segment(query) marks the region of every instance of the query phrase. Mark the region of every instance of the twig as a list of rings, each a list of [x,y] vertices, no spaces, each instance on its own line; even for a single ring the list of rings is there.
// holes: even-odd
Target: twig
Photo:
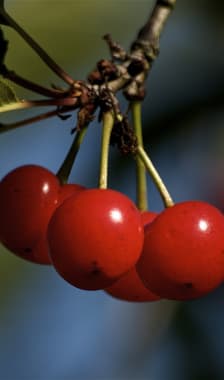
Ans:
[[[157,0],[154,8],[146,23],[140,30],[137,36],[137,38],[132,45],[131,51],[135,53],[140,52],[145,54],[150,61],[155,59],[158,54],[159,44],[159,39],[162,32],[164,28],[166,22],[177,0]]]
[[[102,106],[101,94],[103,94],[104,90],[109,90],[114,94],[122,89],[126,98],[130,101],[140,101],[144,99],[145,93],[144,87],[146,78],[154,60],[157,57],[159,49],[159,38],[172,9],[177,0],[157,0],[153,10],[146,23],[139,32],[136,39],[131,45],[130,54],[124,54],[124,50],[122,49],[108,37],[106,39],[113,54],[113,49],[116,49],[116,54],[121,55],[120,63],[115,66],[117,77],[113,74],[110,79],[108,76],[102,77],[101,72],[99,72],[102,82],[91,83],[82,81],[75,81],[57,65],[37,43],[2,9],[0,9],[0,16],[23,37],[26,42],[37,52],[42,59],[52,70],[69,84],[69,88],[65,90],[60,94],[60,90],[49,89],[27,80],[12,72],[8,71],[8,78],[16,83],[36,92],[55,99],[39,101],[25,101],[2,106],[1,112],[12,110],[40,106],[56,105],[71,109],[82,107],[93,102],[93,97],[96,107]]]
[[[39,94],[43,95],[47,97],[59,98],[63,96],[64,92],[59,90],[47,88],[25,78],[24,78],[13,71],[8,69],[4,66],[5,67],[1,70],[4,77],[15,83],[20,86],[27,89]]]
[[[58,115],[58,111],[57,109],[55,110],[43,113],[40,114],[14,123],[8,123],[6,124],[0,123],[0,134],[14,129],[28,125],[32,123],[35,123]],[[64,112],[67,112],[67,110],[60,110],[60,114]]]
[[[18,110],[35,107],[50,106],[55,106],[66,107],[74,109],[77,108],[77,98],[68,97],[67,98],[57,99],[38,100],[28,101],[29,100],[20,101],[8,104],[1,106],[1,112],[6,112],[11,111]]]
[[[116,92],[126,87],[126,96],[131,100],[142,100],[145,94],[146,93],[142,93],[142,87],[155,59],[159,53],[159,39],[168,18],[177,0],[157,0],[152,12],[149,17],[145,25],[140,30],[135,41],[131,44],[131,52],[125,62],[117,66],[121,74],[119,78],[108,83],[108,86],[111,91]],[[135,71],[133,69],[133,61],[136,65],[136,61],[142,64],[142,69],[134,75]]]

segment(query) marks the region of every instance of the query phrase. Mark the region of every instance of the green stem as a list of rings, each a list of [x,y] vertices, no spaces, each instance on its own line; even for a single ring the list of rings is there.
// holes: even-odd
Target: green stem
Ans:
[[[140,158],[141,159],[152,178],[163,200],[165,207],[170,207],[174,205],[174,203],[167,189],[158,172],[150,159],[147,154],[141,146],[138,146],[137,150],[137,154]]]
[[[84,137],[86,133],[87,129],[87,126],[86,126],[76,133],[74,140],[62,164],[57,173],[57,176],[62,184],[66,184],[70,174],[76,157],[78,153]]]
[[[137,205],[140,211],[145,211],[148,209],[147,190],[147,182],[145,165],[144,164],[139,156],[137,156],[136,159],[136,185]],[[134,130],[137,138],[138,144],[139,146],[143,147],[142,125],[141,118],[141,102],[135,101],[131,103],[131,105],[133,124]]]
[[[101,148],[100,167],[99,182],[98,187],[101,189],[106,189],[107,187],[108,175],[108,168],[109,148],[110,138],[112,130],[114,123],[114,119],[113,115],[110,111],[103,114],[103,127],[101,143]]]

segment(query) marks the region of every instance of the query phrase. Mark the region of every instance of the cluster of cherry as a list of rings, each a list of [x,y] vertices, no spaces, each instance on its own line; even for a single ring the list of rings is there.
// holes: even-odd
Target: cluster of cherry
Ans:
[[[208,203],[197,201],[190,201],[179,203],[165,209],[159,214],[148,211],[140,212],[129,198],[123,194],[111,189],[87,189],[80,185],[74,184],[61,185],[56,175],[42,167],[34,165],[25,165],[14,170],[5,176],[0,183],[0,242],[18,256],[38,264],[51,264],[66,281],[80,289],[95,290],[103,289],[114,297],[124,300],[141,302],[158,300],[162,298],[180,300],[187,300],[201,297],[216,288],[224,281],[224,217],[220,211]]]

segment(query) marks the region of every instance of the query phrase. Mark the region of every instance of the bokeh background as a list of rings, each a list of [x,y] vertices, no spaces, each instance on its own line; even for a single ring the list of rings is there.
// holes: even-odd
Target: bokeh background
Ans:
[[[153,303],[139,304],[118,301],[100,291],[96,292],[87,292],[76,289],[63,281],[51,268],[31,264],[16,257],[1,247],[0,252],[0,380],[223,380],[224,376],[224,290],[222,286],[211,294],[199,300],[187,302],[162,301]],[[147,81],[148,92],[143,105],[144,136],[146,147],[167,185],[175,201],[198,199],[208,201],[223,209],[224,115],[224,4],[222,0],[177,0],[177,5],[167,24],[161,39],[161,52]],[[101,37],[108,32],[125,47],[129,46],[154,4],[153,0],[28,0],[6,0],[6,9],[48,52],[51,56],[75,78],[84,79],[99,59],[109,56],[106,45]],[[56,172],[71,143],[70,129],[75,125],[75,114],[64,123],[57,118],[25,127],[0,135],[0,178],[17,166],[29,163],[40,164]],[[22,75],[46,85],[62,84],[14,32],[4,27],[5,37],[10,41],[7,59],[8,66]],[[91,125],[69,180],[93,187],[97,184],[99,153],[98,145],[100,126],[96,122]],[[135,200],[135,183],[133,162],[112,150],[110,165],[110,186],[125,193]],[[148,188],[150,208],[155,211],[162,211],[162,203],[150,179]],[[7,122],[36,114],[38,109],[31,111],[20,111],[0,115],[1,122]],[[33,98],[37,96],[15,87],[18,96]]]

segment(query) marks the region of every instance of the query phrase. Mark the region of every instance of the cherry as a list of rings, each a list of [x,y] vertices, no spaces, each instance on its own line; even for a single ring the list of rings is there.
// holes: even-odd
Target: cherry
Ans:
[[[56,209],[50,221],[48,228],[48,239],[50,250],[50,255],[54,266],[57,271],[66,281],[79,288],[89,290],[103,289],[110,285],[117,279],[135,265],[140,255],[143,244],[143,228],[140,213],[130,199],[124,195],[116,191],[109,189],[90,189],[79,193],[76,197],[72,196]]]
[[[158,213],[150,211],[142,211],[141,214],[141,219],[145,229],[146,225],[152,222],[158,214]]]
[[[146,287],[157,294],[164,298],[180,300],[186,300],[200,297],[208,293],[220,285],[223,280],[224,272],[224,218],[220,211],[211,205],[205,202],[195,201],[187,201],[175,205],[164,210],[161,214],[156,217],[152,223],[146,226],[145,231],[145,237],[143,251],[136,267],[139,274]]]
[[[129,301],[134,302],[142,302],[159,300],[161,297],[153,293],[148,289],[144,286],[137,272],[134,266],[129,272],[124,275],[113,284],[109,287],[104,290],[112,296],[121,300]]]
[[[85,189],[87,189],[83,186],[78,184],[62,184],[59,190],[58,198],[57,207],[63,203],[66,199],[75,194],[77,194],[81,191]]]
[[[54,209],[51,214],[50,214],[46,224],[45,223],[45,228],[39,239],[32,249],[32,255],[29,256],[29,260],[38,263],[47,264],[51,264],[51,260],[50,259],[47,238],[47,229],[48,223],[55,209]],[[58,197],[57,201],[56,206],[57,207],[63,203],[65,199],[69,198],[71,196],[79,193],[80,191],[85,189],[86,188],[82,186],[77,184],[64,184],[59,188]],[[43,257],[46,258],[45,261],[40,261]],[[28,259],[27,255],[25,258]]]
[[[159,300],[161,298],[156,295],[144,286],[136,270],[135,265],[132,269],[125,274],[113,284],[105,290],[110,295],[121,300],[137,302],[142,302]],[[157,214],[150,211],[145,211],[141,213],[141,217],[143,225],[146,225],[152,221],[157,215]]]
[[[0,239],[3,244],[12,251],[24,258],[43,263],[49,263],[48,255],[44,252],[36,258],[32,253],[33,248],[44,232],[50,216],[55,208],[57,203],[59,183],[55,175],[46,169],[35,165],[25,165],[12,171],[3,178],[0,184]]]
[[[42,167],[35,165],[26,165],[15,169],[6,175],[0,183],[0,240],[9,250],[23,258],[30,261],[42,264],[49,264],[51,263],[48,251],[46,236],[47,225],[52,214],[56,207],[67,197],[75,191],[80,190],[80,185],[65,185],[61,187],[56,176],[48,170]]]

